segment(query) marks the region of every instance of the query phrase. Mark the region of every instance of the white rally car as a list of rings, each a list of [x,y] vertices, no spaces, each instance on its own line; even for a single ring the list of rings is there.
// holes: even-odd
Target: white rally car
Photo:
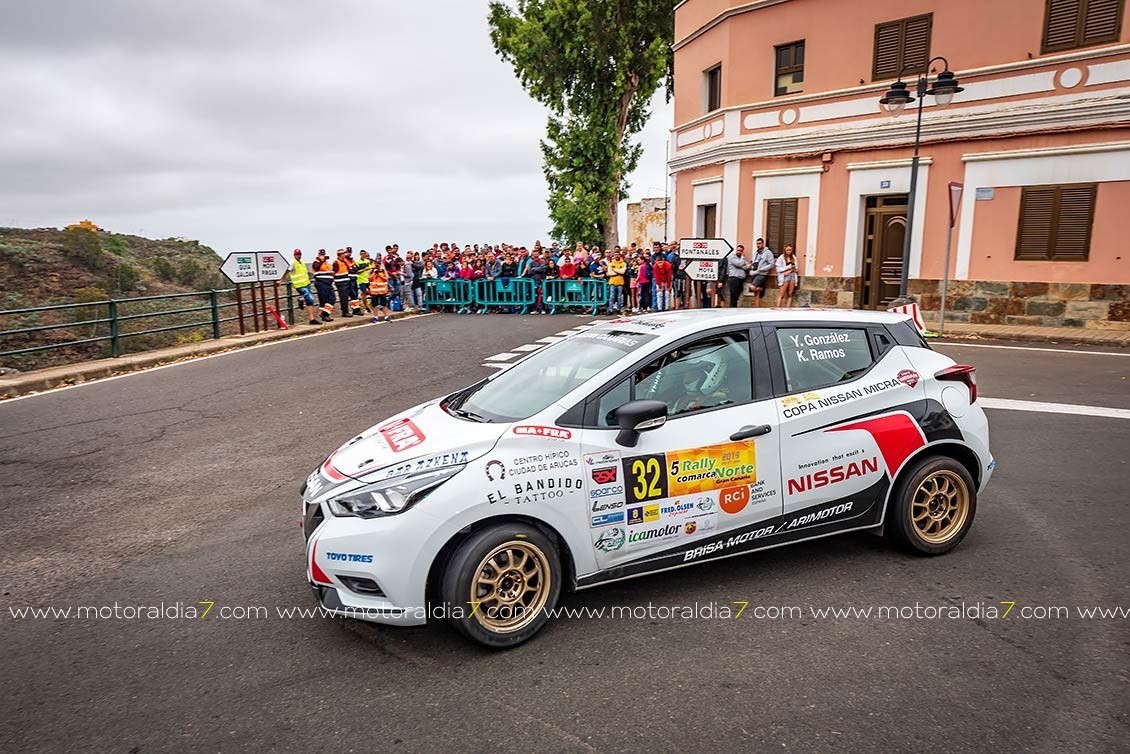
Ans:
[[[740,309],[673,312],[605,322],[540,350],[486,380],[393,417],[347,442],[310,475],[302,492],[308,578],[322,606],[344,616],[409,626],[442,616],[469,638],[491,647],[515,646],[544,626],[563,589],[576,589],[846,531],[876,530],[914,554],[937,555],[955,548],[973,524],[977,497],[994,470],[985,415],[978,403],[974,371],[930,349],[907,317],[877,311]]]

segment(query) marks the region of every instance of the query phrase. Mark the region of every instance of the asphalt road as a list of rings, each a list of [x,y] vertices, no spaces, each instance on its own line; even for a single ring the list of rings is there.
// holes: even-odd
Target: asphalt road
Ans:
[[[339,443],[389,414],[487,375],[482,358],[590,320],[573,317],[428,317],[299,339],[0,404],[0,638],[0,750],[9,751],[572,751],[1123,751],[1130,734],[1130,637],[1125,619],[1021,619],[1020,607],[1127,606],[1130,420],[1117,418],[990,410],[997,475],[981,500],[975,527],[960,548],[942,559],[907,558],[871,535],[848,535],[611,585],[565,597],[567,606],[653,605],[654,618],[556,621],[519,649],[496,654],[468,645],[444,625],[401,630],[337,620],[279,618],[274,608],[313,605],[305,579],[297,491],[306,473]],[[940,345],[941,350],[978,366],[982,396],[1130,408],[1130,356]],[[202,600],[231,608],[267,606],[268,618],[16,619],[10,610],[27,606],[198,605]],[[1009,618],[819,618],[810,608],[978,604],[1002,611],[1017,603]],[[804,608],[800,618],[661,618],[657,607],[738,603]]]

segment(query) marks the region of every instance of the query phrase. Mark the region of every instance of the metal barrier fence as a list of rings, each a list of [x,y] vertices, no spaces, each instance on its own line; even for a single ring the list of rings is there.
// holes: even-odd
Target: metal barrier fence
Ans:
[[[544,301],[554,315],[558,308],[572,308],[589,309],[594,315],[598,308],[607,304],[609,297],[609,287],[607,282],[603,280],[583,279],[576,280],[560,279],[545,280],[544,289]]]
[[[502,280],[479,280],[474,282],[474,302],[484,307],[478,312],[483,315],[490,306],[521,308],[520,314],[526,314],[530,306],[536,302],[537,290],[535,283],[532,279],[518,278],[509,278]]]
[[[471,282],[462,280],[441,280],[425,279],[424,298],[425,311],[430,312],[433,307],[457,307],[460,314],[464,313],[473,301],[473,294]]]
[[[129,347],[128,339],[186,330],[205,330],[214,340],[222,337],[222,324],[238,321],[240,334],[252,326],[256,332],[269,329],[267,314],[269,297],[265,291],[257,292],[253,286],[245,289],[233,288],[164,295],[102,300],[0,311],[0,322],[7,322],[9,316],[34,320],[67,317],[65,321],[0,330],[0,347],[21,340],[28,341],[56,331],[90,329],[86,337],[0,350],[0,359],[37,354],[60,349],[97,344],[109,344],[109,356],[118,357]],[[292,287],[288,281],[281,296],[279,285],[273,288],[274,310],[281,315],[285,301],[285,315],[289,324],[293,325],[295,302]],[[171,309],[163,308],[152,311],[130,311],[141,304],[143,309],[157,302],[174,301],[187,303],[194,298],[202,301]],[[153,328],[135,330],[132,326],[154,318],[172,319],[176,323]],[[174,320],[198,313],[188,322]],[[234,293],[234,301],[222,300]],[[236,314],[228,315],[230,308],[236,308]],[[250,292],[250,299],[245,301],[244,294]]]

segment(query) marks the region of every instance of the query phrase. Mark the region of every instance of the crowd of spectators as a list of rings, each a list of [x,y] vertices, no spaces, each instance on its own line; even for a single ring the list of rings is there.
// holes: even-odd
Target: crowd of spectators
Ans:
[[[531,279],[538,294],[531,312],[547,314],[542,292],[546,279],[590,279],[606,281],[610,287],[606,313],[626,314],[696,307],[735,306],[748,281],[759,305],[767,276],[758,263],[758,254],[749,259],[740,245],[723,269],[726,280],[703,282],[689,279],[675,243],[653,242],[650,248],[632,244],[607,250],[583,244],[543,246],[539,241],[530,246],[435,243],[428,250],[401,252],[397,243],[385,247],[383,255],[373,255],[362,249],[355,258],[351,247],[337,250],[334,260],[321,248],[309,268],[296,248],[290,279],[310,314],[310,324],[331,321],[335,303],[340,304],[342,317],[371,315],[374,322],[391,322],[390,310],[415,310],[424,308],[426,280],[490,280]],[[791,295],[778,303],[791,305]],[[758,253],[765,249],[760,239]]]

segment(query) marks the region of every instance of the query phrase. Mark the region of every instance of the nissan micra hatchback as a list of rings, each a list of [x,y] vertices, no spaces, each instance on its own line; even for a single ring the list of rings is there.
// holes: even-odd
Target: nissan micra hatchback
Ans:
[[[322,606],[339,615],[390,624],[413,625],[444,617],[468,638],[491,647],[511,647],[533,636],[550,618],[562,592],[848,531],[877,530],[914,555],[942,555],[957,546],[972,527],[978,496],[993,472],[986,417],[978,403],[974,371],[930,349],[906,316],[880,312],[745,309],[674,312],[607,321],[542,349],[485,380],[392,417],[348,441],[307,478],[302,494],[308,580]]]

